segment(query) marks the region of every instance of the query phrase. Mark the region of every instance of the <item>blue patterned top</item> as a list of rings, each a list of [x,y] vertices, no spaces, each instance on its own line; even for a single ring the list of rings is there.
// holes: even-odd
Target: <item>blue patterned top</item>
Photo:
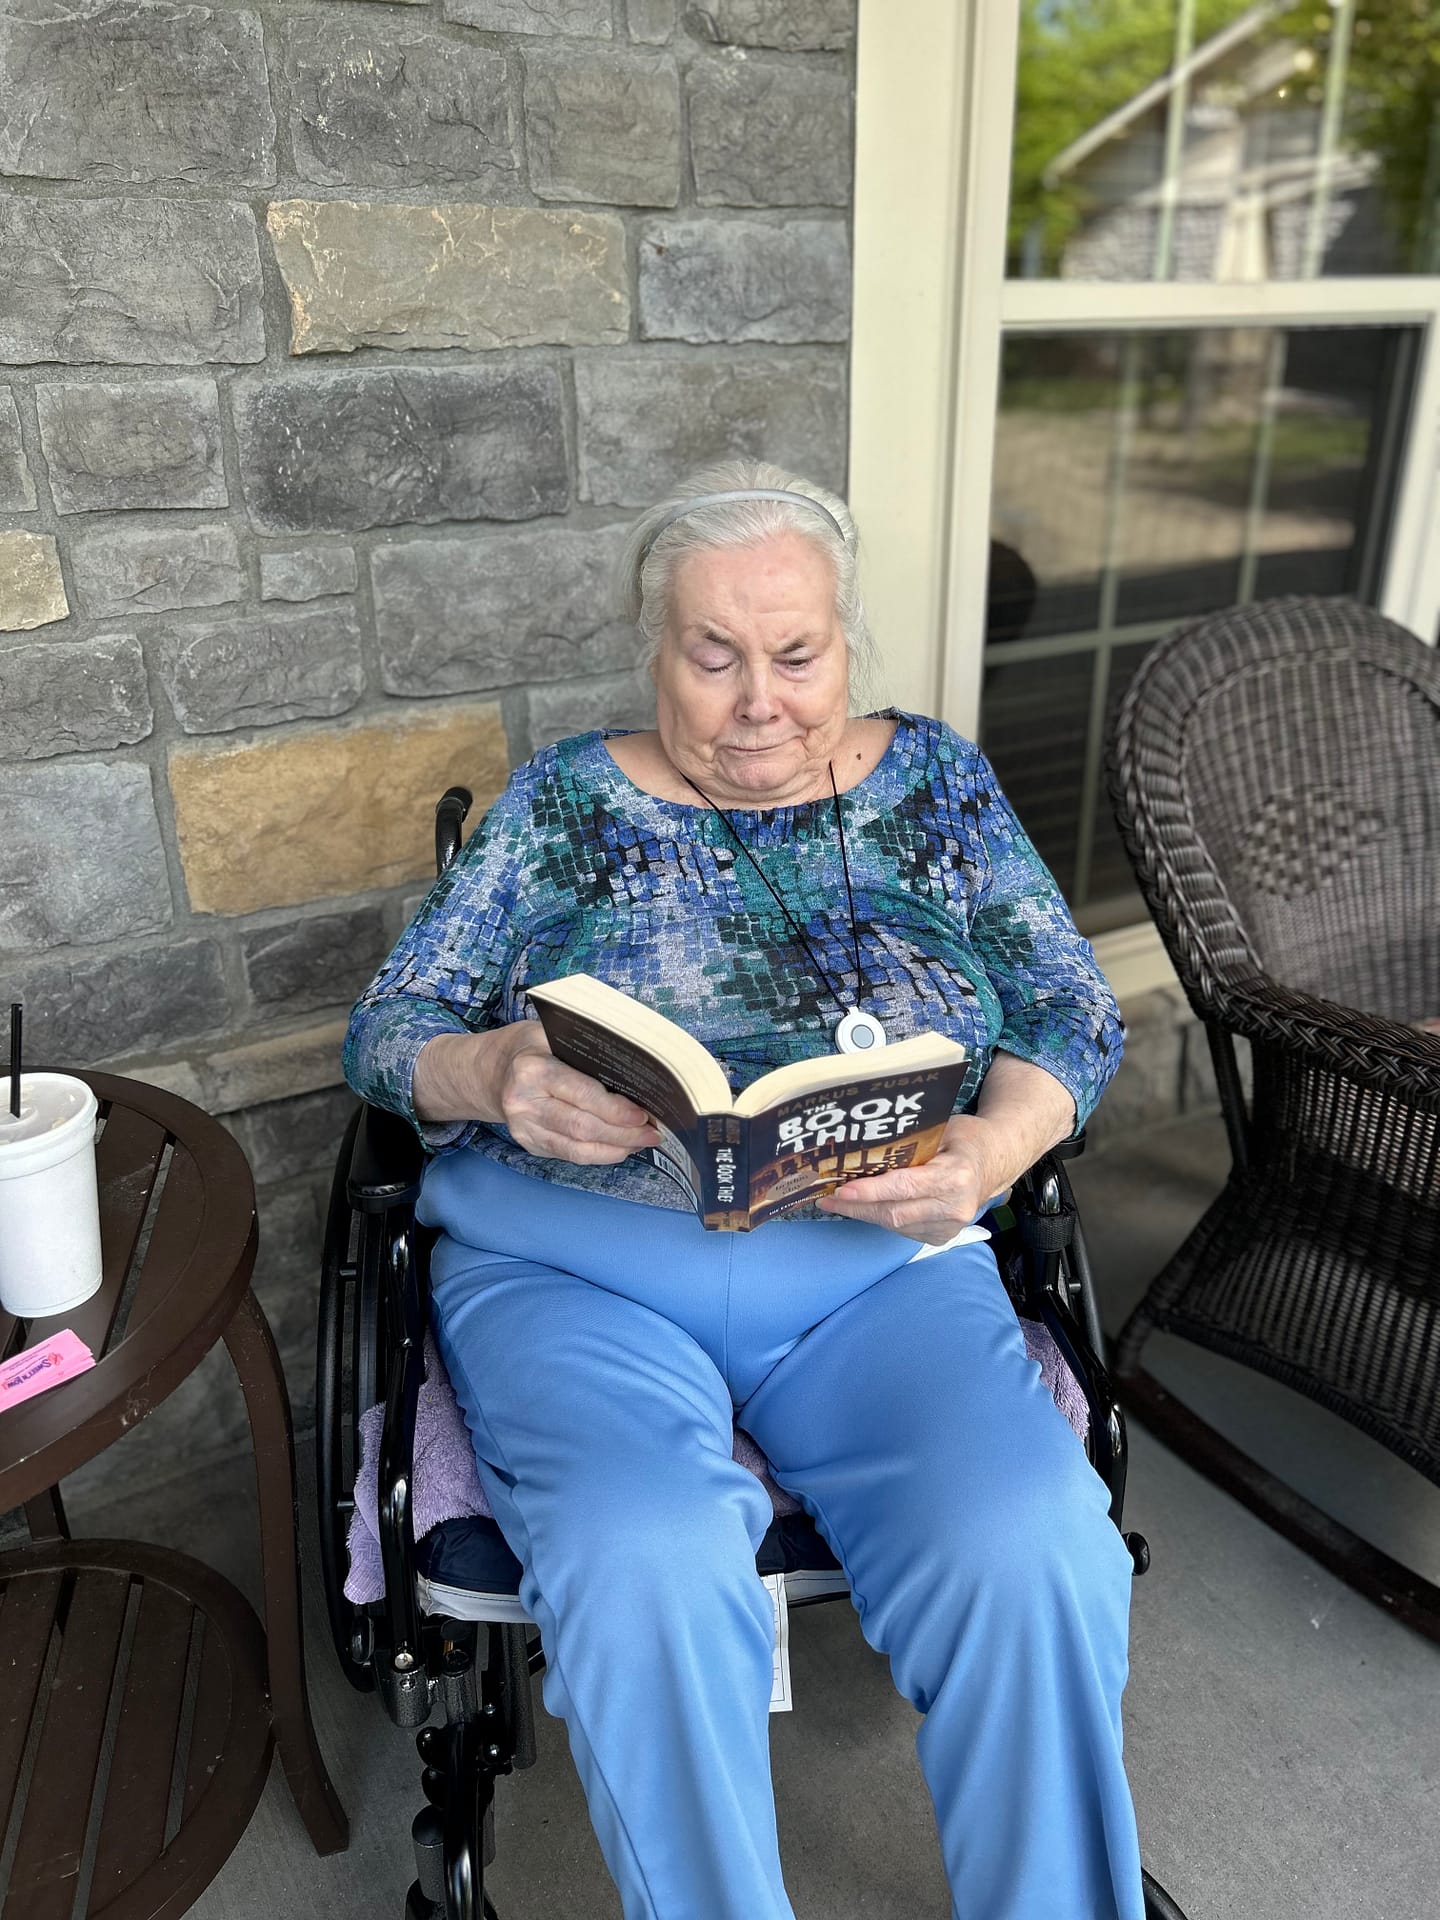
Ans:
[[[345,1076],[363,1098],[409,1117],[432,1151],[473,1146],[533,1175],[672,1208],[687,1204],[671,1180],[637,1156],[613,1167],[582,1167],[525,1154],[502,1129],[478,1124],[420,1125],[410,1099],[415,1057],[429,1038],[531,1018],[525,987],[583,970],[617,987],[685,1027],[715,1054],[736,1091],[772,1068],[829,1050],[839,1013],[831,987],[853,1001],[854,949],[832,798],[728,815],[790,911],[830,980],[822,983],[764,883],[711,809],[651,797],[621,772],[596,731],[546,747],[520,768],[406,930],[353,1011],[345,1046]],[[901,713],[891,745],[870,775],[841,796],[865,989],[858,1004],[879,1017],[892,1040],[930,1029],[964,1042],[972,1057],[956,1110],[971,1106],[996,1048],[1040,1065],[1071,1090],[1082,1125],[1119,1062],[1123,1034],[1109,985],[978,748],[938,721]]]

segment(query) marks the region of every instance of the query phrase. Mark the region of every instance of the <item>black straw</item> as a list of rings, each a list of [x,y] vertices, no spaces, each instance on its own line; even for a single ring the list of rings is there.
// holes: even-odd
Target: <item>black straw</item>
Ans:
[[[21,1115],[21,1072],[23,1009],[20,1002],[12,1002],[10,1010],[10,1113],[17,1118]]]

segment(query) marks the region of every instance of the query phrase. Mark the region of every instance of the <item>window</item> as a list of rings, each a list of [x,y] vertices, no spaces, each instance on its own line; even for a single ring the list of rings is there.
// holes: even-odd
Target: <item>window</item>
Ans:
[[[979,718],[980,738],[1086,931],[1103,933],[1142,917],[1102,785],[1108,726],[1148,646],[1177,622],[1237,602],[1294,592],[1382,599],[1426,339],[1423,325],[1396,325],[1369,310],[1375,287],[1403,274],[1435,316],[1431,276],[1440,271],[1440,10],[1428,0],[1344,0],[1242,5],[1233,0],[1021,0],[1019,22]],[[1260,324],[1266,294],[1280,283],[1302,283],[1316,301],[1303,326]],[[1159,287],[1172,301],[1163,325],[1150,303]],[[1235,293],[1256,303],[1247,319],[1236,317]]]

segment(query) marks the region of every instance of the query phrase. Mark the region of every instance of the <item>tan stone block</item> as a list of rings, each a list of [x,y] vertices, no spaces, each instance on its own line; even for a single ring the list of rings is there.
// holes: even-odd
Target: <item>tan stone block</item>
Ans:
[[[498,704],[477,701],[429,715],[402,708],[391,724],[305,731],[227,749],[177,747],[170,753],[169,768],[178,842],[190,903],[196,911],[236,914],[404,884],[432,873],[434,803],[449,784],[464,784],[475,794],[477,820],[508,778],[506,744]]]
[[[70,611],[60,568],[57,544],[54,536],[20,531],[0,531],[0,631],[24,631],[65,619]]]
[[[266,219],[292,307],[292,353],[351,351],[358,347],[487,349],[542,344],[614,344],[628,339],[630,308],[623,225],[613,214],[480,205],[417,205],[295,200],[271,204]]]

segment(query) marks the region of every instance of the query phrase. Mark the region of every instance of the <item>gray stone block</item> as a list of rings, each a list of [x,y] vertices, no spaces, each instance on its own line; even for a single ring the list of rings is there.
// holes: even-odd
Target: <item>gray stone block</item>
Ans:
[[[38,759],[70,752],[118,747],[144,739],[152,731],[153,717],[141,647],[134,635],[117,634],[80,642],[44,642],[14,647],[0,653],[0,757]]]
[[[324,1217],[314,1174],[307,1174],[282,1186],[264,1186],[257,1194],[259,1244],[253,1280],[255,1294],[270,1327],[284,1371],[292,1418],[298,1432],[314,1427],[315,1331]],[[243,1447],[249,1435],[242,1435],[239,1444]]]
[[[388,693],[439,695],[591,673],[633,663],[641,642],[617,613],[610,579],[626,533],[622,527],[590,531],[544,528],[435,541],[411,541],[377,548],[371,559],[383,683]]]
[[[98,182],[174,181],[188,185],[268,185],[275,180],[274,127],[259,17],[250,11],[194,5],[136,4],[129,0],[7,0],[0,18],[0,174]]]
[[[607,675],[585,680],[574,679],[532,689],[528,695],[530,751],[560,739],[597,728],[638,730],[655,726],[655,686],[649,672],[641,667],[628,672]]]
[[[120,953],[48,962],[21,970],[12,991],[25,1002],[27,1042],[34,1057],[62,1065],[93,1066],[155,1049],[168,1048],[224,1030],[229,1014],[220,949],[212,940],[194,940]]]
[[[665,44],[672,38],[677,24],[677,0],[627,0],[627,16],[630,38],[635,41],[655,45]]]
[[[225,732],[307,718],[333,717],[351,709],[363,693],[364,677],[358,622],[349,608],[331,608],[313,612],[256,616],[237,622],[198,624],[166,636],[159,650],[160,673],[181,724],[187,733]]]
[[[290,1014],[350,1007],[371,978],[389,949],[384,911],[378,905],[345,912],[300,917],[280,926],[254,929],[242,934],[240,943],[243,968],[252,1000],[263,1015]]]
[[[548,365],[502,368],[343,372],[275,380],[249,388],[236,398],[243,487],[255,525],[271,532],[356,529],[457,519],[515,520],[564,511],[570,501],[560,374]]]
[[[30,470],[24,449],[19,416],[12,388],[0,386],[0,512],[31,511],[38,504]]]
[[[446,0],[443,8],[445,19],[482,30],[531,35],[569,35],[611,38],[613,27],[613,0]]]
[[[254,1108],[237,1117],[233,1130],[245,1154],[258,1187],[302,1175],[333,1172],[343,1135],[357,1104],[356,1096],[345,1086]],[[275,1252],[283,1259],[279,1246]]]
[[[61,514],[100,509],[201,508],[228,504],[221,445],[218,394],[213,379],[192,377],[170,380],[103,383],[44,382],[35,388],[40,434],[56,508]]]
[[[623,357],[580,355],[576,359],[581,497],[602,504],[643,506],[699,466],[717,458],[736,455],[773,460],[836,490],[843,490],[846,450],[845,370],[841,359],[817,352],[753,357],[732,353],[720,360],[656,352]]]
[[[283,66],[291,92],[290,125],[299,177],[325,186],[411,186],[433,191],[463,183],[494,192],[519,183],[518,105],[504,52],[481,45],[460,45],[405,19],[336,17],[328,12],[292,17],[284,27]]]
[[[313,1171],[307,1171],[282,1182],[257,1183],[257,1210],[260,1226],[260,1245],[256,1266],[256,1290],[287,1369],[287,1384],[294,1393],[297,1383],[290,1378],[292,1367],[308,1358],[309,1383],[298,1382],[309,1398],[313,1395],[315,1321],[322,1225],[320,1197]]]
[[[198,1075],[189,1061],[182,1059],[159,1060],[149,1054],[148,1049],[141,1049],[139,1061],[126,1055],[127,1064],[126,1068],[148,1084],[170,1092],[203,1108],[205,1104],[203,1088]]]
[[[339,1085],[342,1081],[341,1056],[347,1022],[344,1018],[306,1027],[302,1032],[267,1033],[264,1038],[221,1047],[199,1063],[208,1111],[218,1114],[228,1114],[268,1102]]]
[[[105,202],[15,194],[0,196],[0,283],[6,290],[0,309],[0,360],[18,364],[35,362],[193,365],[209,362],[254,362],[265,356],[260,261],[254,215],[246,205],[156,198],[108,198]]]
[[[71,545],[71,564],[78,594],[87,612],[103,617],[222,604],[242,597],[243,581],[235,536],[228,526],[214,525],[183,529],[121,526],[75,532]]]
[[[192,1475],[209,1470],[234,1475],[236,1460],[249,1463],[251,1442],[247,1417],[236,1374],[222,1341],[217,1341],[195,1370],[186,1376],[161,1404],[65,1482],[67,1512],[84,1513],[87,1502],[94,1502],[94,1512],[107,1516],[100,1530],[106,1530],[117,1503],[133,1498],[154,1499],[158,1485],[166,1508]]]
[[[637,206],[675,206],[680,192],[680,103],[678,73],[672,56],[616,52],[600,60],[592,55],[536,49],[526,54],[525,117],[531,184],[541,199]]]
[[[708,206],[848,205],[852,189],[851,121],[854,85],[846,73],[730,59],[698,61],[689,71],[690,145],[698,203]]]
[[[849,336],[850,266],[846,233],[842,221],[794,219],[777,226],[753,220],[657,218],[646,223],[639,242],[640,331],[643,338],[714,342],[840,342]]]
[[[0,935],[0,951],[38,951],[67,943],[92,944],[161,929],[172,921],[171,898],[149,770],[140,764],[70,763],[0,770]]]
[[[382,205],[344,201],[272,202],[266,220],[292,303],[291,353],[352,350],[365,344],[395,349],[619,343],[629,337],[630,307],[625,233],[621,220],[609,213],[475,205]]]
[[[854,42],[855,0],[702,0],[686,7],[686,25],[698,36],[717,43],[795,51],[848,49]]]
[[[285,552],[265,552],[260,555],[261,597],[265,600],[303,602],[330,595],[352,592],[357,585],[358,571],[354,550],[347,546],[320,546]]]

